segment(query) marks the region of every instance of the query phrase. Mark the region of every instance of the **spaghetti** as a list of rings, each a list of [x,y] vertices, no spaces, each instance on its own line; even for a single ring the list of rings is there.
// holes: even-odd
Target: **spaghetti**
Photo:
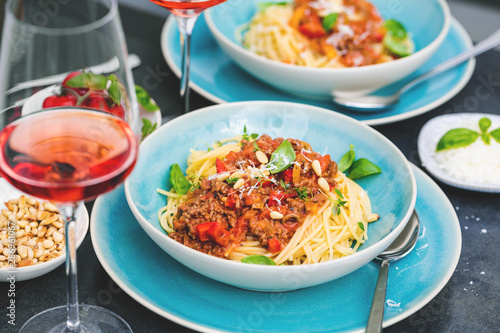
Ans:
[[[385,22],[372,4],[364,0],[296,0],[292,3],[277,3],[259,11],[248,25],[241,29],[243,46],[253,52],[273,60],[296,65],[312,67],[338,68],[363,66],[387,62],[412,53],[414,47],[410,38],[406,36],[406,32],[401,24],[393,20]]]
[[[215,144],[206,151],[192,149],[188,158],[187,177],[180,175],[172,168],[170,178],[173,183],[189,180],[192,186],[186,193],[180,194],[173,189],[169,191],[158,189],[159,193],[167,196],[167,204],[159,210],[158,217],[163,229],[175,240],[185,245],[205,253],[238,261],[250,255],[260,255],[272,258],[277,264],[296,265],[322,262],[353,254],[367,238],[368,223],[377,219],[378,215],[372,214],[370,201],[367,194],[361,187],[338,170],[337,165],[328,155],[322,155],[313,151],[308,143],[296,139],[270,138],[267,134],[254,139],[247,134]]]

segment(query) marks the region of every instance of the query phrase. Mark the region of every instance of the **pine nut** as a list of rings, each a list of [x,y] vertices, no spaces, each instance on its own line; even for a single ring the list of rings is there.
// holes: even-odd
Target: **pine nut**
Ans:
[[[264,153],[261,151],[257,151],[255,154],[256,157],[258,161],[262,164],[267,164],[269,162],[268,158],[265,153]]]
[[[328,183],[325,178],[321,177],[318,180],[318,184],[323,191],[328,192],[330,191],[330,187]]]
[[[244,186],[245,182],[245,180],[241,178],[237,180],[233,187],[234,189],[238,189]]]
[[[282,219],[284,217],[282,213],[281,215],[281,213],[276,211],[272,211],[270,214],[270,217],[273,219]]]
[[[2,209],[0,216],[0,267],[10,267],[10,263],[6,261],[14,256],[15,262],[17,267],[31,266],[38,263],[42,263],[53,258],[60,256],[65,246],[64,241],[63,220],[61,215],[57,213],[56,206],[48,202],[41,203],[32,198],[28,198],[22,196],[18,199],[12,199],[5,203],[7,209]],[[7,229],[13,223],[17,243],[15,247],[11,247],[11,241],[7,236]]]
[[[322,176],[322,173],[321,166],[318,160],[314,160],[312,163],[312,167],[315,173],[320,177]]]
[[[373,214],[371,214],[367,217],[367,221],[369,222],[373,222],[376,221],[381,217],[377,214],[371,213]]]
[[[228,177],[229,179],[230,174],[226,172],[226,173],[221,174],[216,178],[220,181],[223,181],[227,179]]]

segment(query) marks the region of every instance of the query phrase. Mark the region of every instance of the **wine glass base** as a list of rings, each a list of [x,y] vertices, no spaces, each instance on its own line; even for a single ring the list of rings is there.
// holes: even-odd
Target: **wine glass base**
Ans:
[[[130,326],[118,315],[104,308],[91,305],[79,305],[79,314],[81,325],[80,333],[132,333]],[[37,314],[28,320],[21,328],[19,332],[28,333],[40,332],[49,333],[66,333],[67,307],[65,306],[54,307]]]

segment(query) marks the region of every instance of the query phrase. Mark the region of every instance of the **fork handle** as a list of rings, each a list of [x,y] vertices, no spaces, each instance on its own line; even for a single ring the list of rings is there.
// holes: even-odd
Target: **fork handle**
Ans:
[[[497,46],[500,44],[500,28],[488,37],[478,43],[470,49],[442,63],[426,73],[414,80],[405,85],[401,90],[401,94],[417,84],[431,77],[436,75],[472,58]]]
[[[385,303],[386,290],[388,277],[389,266],[390,260],[384,260],[381,265],[372,302],[370,312],[366,329],[366,333],[371,333],[382,332],[382,326],[384,313]]]

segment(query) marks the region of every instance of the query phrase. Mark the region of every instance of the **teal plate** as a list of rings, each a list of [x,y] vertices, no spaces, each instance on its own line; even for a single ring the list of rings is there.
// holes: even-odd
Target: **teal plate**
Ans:
[[[208,99],[216,103],[235,102],[253,100],[268,100],[293,102],[309,104],[340,112],[370,125],[378,125],[390,123],[414,117],[438,107],[456,95],[468,82],[473,72],[475,65],[475,59],[471,60],[431,79],[422,83],[403,95],[399,103],[388,111],[375,113],[369,112],[355,112],[339,108],[329,101],[310,100],[288,94],[272,87],[248,74],[235,64],[221,49],[212,36],[202,14],[195,26],[192,37],[190,83],[191,88]],[[457,20],[453,19],[449,33],[443,43],[433,56],[421,68],[411,75],[408,79],[415,77],[459,53],[471,48],[472,44],[470,37]],[[170,17],[164,25],[161,38],[161,46],[163,54],[168,64],[176,75],[180,76],[180,70],[181,58],[179,34],[174,18]],[[382,94],[388,91],[393,91],[395,87],[402,87],[406,79],[381,90]]]
[[[103,267],[115,282],[129,295],[148,309],[181,325],[204,332],[281,332],[285,333],[322,332],[364,332],[380,264],[372,262],[345,277],[314,287],[290,292],[276,293],[257,292],[240,289],[211,280],[187,268],[172,258],[153,242],[138,224],[128,206],[122,185],[119,188],[97,199],[93,208],[91,222],[91,236],[94,249]],[[412,165],[416,177],[418,192],[416,206],[421,222],[421,233],[415,248],[411,253],[390,267],[387,296],[392,306],[385,306],[384,327],[400,321],[419,310],[439,293],[451,277],[458,262],[461,250],[461,234],[458,218],[450,202],[442,191],[423,171]],[[141,260],[130,261],[137,253],[141,253]]]

